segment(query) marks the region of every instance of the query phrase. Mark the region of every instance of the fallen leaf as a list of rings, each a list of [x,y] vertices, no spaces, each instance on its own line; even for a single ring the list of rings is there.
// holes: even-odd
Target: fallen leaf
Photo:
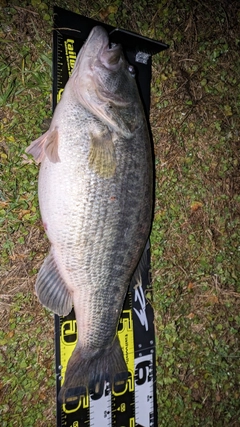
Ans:
[[[191,282],[190,281],[187,287],[188,291],[192,291],[194,287],[194,284]]]
[[[31,211],[28,209],[26,210],[22,209],[24,210],[20,210],[18,215],[18,219],[22,219],[24,215],[29,214]]]
[[[210,304],[218,304],[219,302],[219,300],[217,296],[215,295],[209,295],[206,300],[207,303]]]
[[[202,202],[193,202],[191,205],[191,211],[194,212],[201,208],[202,208],[203,204]]]
[[[195,314],[191,312],[192,313],[188,313],[190,314],[185,317],[189,319],[190,319],[190,320],[194,318],[195,316]]]

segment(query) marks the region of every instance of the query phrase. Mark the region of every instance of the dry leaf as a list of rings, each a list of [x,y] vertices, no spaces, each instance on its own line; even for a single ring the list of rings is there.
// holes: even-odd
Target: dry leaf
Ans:
[[[202,202],[193,202],[191,205],[191,211],[194,212],[201,208],[202,208],[203,204]]]
[[[195,316],[195,314],[191,312],[192,313],[188,313],[190,314],[185,317],[189,319],[190,319],[190,320],[194,318]]]
[[[192,291],[194,287],[194,284],[191,282],[190,281],[187,287],[188,291]]]

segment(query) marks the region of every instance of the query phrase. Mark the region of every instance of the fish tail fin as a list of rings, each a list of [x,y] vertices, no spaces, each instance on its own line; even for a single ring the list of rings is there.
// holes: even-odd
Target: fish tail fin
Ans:
[[[68,362],[64,383],[59,393],[58,398],[61,403],[77,404],[81,395],[92,394],[99,397],[103,394],[105,382],[109,383],[111,388],[116,392],[120,392],[125,390],[126,383],[128,376],[128,371],[118,337],[116,336],[111,346],[100,350],[92,356],[87,351],[77,346]]]

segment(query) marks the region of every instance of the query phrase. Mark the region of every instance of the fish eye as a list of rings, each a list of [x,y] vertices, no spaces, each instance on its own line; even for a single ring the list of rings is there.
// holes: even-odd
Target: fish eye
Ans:
[[[135,77],[136,73],[135,72],[135,68],[131,65],[129,65],[128,68],[129,73],[134,77]]]
[[[115,43],[110,43],[110,49],[113,49],[117,46],[119,46]]]

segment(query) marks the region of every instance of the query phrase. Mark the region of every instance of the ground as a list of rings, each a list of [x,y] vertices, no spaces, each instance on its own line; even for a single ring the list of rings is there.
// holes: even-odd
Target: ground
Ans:
[[[168,43],[170,49],[153,57],[153,64],[150,120],[154,144],[155,160],[155,212],[151,236],[153,305],[154,309],[157,347],[157,383],[159,427],[225,426],[240,427],[240,398],[239,391],[240,373],[239,352],[240,306],[240,231],[240,180],[239,131],[240,85],[239,81],[240,7],[239,1],[212,0],[146,1],[72,1],[55,4],[86,16]],[[38,168],[24,152],[27,145],[47,129],[51,114],[51,102],[52,2],[30,1],[7,1],[1,0],[0,104],[0,152],[1,160],[0,181],[1,260],[0,305],[1,416],[3,426],[55,426],[54,331],[54,315],[41,307],[34,293],[36,274],[48,250],[48,244],[40,219],[37,197],[37,182]]]

